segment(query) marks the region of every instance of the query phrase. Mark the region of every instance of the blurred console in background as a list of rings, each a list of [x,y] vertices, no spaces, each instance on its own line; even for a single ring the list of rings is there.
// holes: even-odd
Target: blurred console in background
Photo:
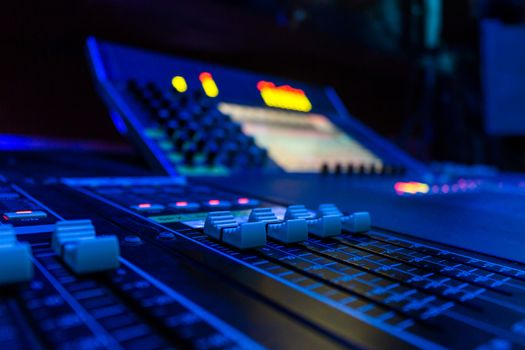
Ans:
[[[420,160],[440,159],[461,162],[505,162],[504,158],[490,152],[490,141],[484,135],[480,101],[477,18],[470,1],[445,2],[438,6],[440,1],[295,1],[253,1],[240,3],[229,1],[162,1],[154,5],[144,2],[134,2],[122,6],[119,2],[98,0],[94,1],[39,3],[6,3],[2,12],[3,50],[0,67],[5,78],[0,86],[0,107],[3,114],[12,116],[2,131],[9,133],[121,140],[111,126],[92,87],[88,71],[84,64],[84,40],[89,35],[209,61],[317,84],[334,86],[351,113],[382,135],[396,143]],[[425,47],[426,39],[432,41],[436,51],[443,54],[428,53]]]

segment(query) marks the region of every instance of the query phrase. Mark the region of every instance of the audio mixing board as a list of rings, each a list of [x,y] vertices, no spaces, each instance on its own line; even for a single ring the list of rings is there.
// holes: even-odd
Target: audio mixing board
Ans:
[[[432,349],[525,349],[525,265],[521,228],[524,219],[507,211],[523,212],[523,182],[520,176],[507,176],[501,184],[492,177],[445,177],[434,174],[345,113],[333,90],[177,58],[90,39],[87,46],[98,89],[118,127],[138,146],[154,168],[126,164],[78,155],[65,161],[55,152],[47,167],[22,153],[9,154],[11,161],[1,163],[0,198],[0,346],[7,349],[331,349],[341,348]]]

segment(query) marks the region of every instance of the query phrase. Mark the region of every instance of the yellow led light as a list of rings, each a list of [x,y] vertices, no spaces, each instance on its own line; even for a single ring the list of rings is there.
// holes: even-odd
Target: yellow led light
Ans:
[[[174,76],[171,81],[172,85],[177,92],[182,93],[186,92],[188,87],[186,81],[184,77],[180,76]]]
[[[204,80],[202,83],[203,88],[206,95],[209,97],[213,98],[218,96],[219,92],[218,88],[214,81],[212,80]]]
[[[219,93],[219,90],[211,74],[207,72],[204,72],[199,75],[199,80],[201,81],[202,87],[206,95],[211,98],[217,97]]]
[[[312,108],[312,104],[306,95],[303,90],[293,88],[287,85],[277,87],[275,84],[269,82],[261,81],[257,85],[263,100],[267,106],[299,111],[304,112],[309,112]]]

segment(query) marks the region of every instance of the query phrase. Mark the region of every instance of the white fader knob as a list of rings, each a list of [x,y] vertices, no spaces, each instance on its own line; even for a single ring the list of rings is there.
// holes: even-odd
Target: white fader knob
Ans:
[[[57,222],[55,228],[52,239],[52,248],[73,271],[78,274],[97,272],[115,269],[119,266],[119,257],[120,251],[118,241],[115,236],[96,236],[95,230],[90,220],[72,220],[68,221]]]
[[[341,232],[341,221],[340,216],[334,215],[326,215],[318,217],[307,210],[304,205],[292,205],[287,208],[285,215],[285,219],[305,219],[308,225],[308,229],[310,233],[319,237],[330,237],[339,235]]]
[[[14,229],[12,225],[2,225],[0,228],[0,285],[5,285],[28,281],[33,278],[33,269],[31,248],[29,244],[25,242],[19,242],[16,237]]]
[[[302,219],[297,219],[279,220],[274,213],[271,208],[254,208],[250,214],[249,219],[250,222],[264,222],[267,229],[267,235],[272,238],[283,243],[295,243],[307,240],[308,238],[308,226],[306,220]]]
[[[333,216],[335,215],[340,217],[343,228],[351,232],[356,233],[360,233],[369,231],[371,227],[371,218],[369,212],[356,212],[350,215],[345,215],[333,204],[320,204],[318,211],[321,216],[328,215]]]
[[[251,222],[239,224],[235,219],[231,212],[227,211],[223,211],[219,212],[209,212],[205,222],[204,229],[205,234],[210,236],[225,243],[240,249],[246,249],[260,247],[266,245],[266,230],[264,222]]]

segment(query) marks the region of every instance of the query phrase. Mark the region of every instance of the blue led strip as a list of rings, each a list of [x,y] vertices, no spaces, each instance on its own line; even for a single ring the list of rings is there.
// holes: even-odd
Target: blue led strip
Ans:
[[[154,153],[155,158],[161,163],[163,169],[171,176],[177,176],[178,174],[175,168],[167,158],[163,151],[158,147],[159,146],[143,133],[144,127],[140,125],[135,115],[132,110],[116,90],[108,78],[107,72],[102,59],[98,43],[95,38],[91,37],[87,41],[88,52],[89,52],[95,74],[99,83],[103,88],[103,92],[109,99],[112,105],[114,105],[120,114],[126,116],[127,121],[132,125],[134,131],[138,133],[140,138],[149,150]]]
[[[226,257],[240,264],[258,272],[308,296],[324,303],[336,309],[344,312],[357,319],[418,347],[430,350],[435,349],[446,349],[435,343],[411,333],[399,329],[399,328],[380,322],[376,319],[359,312],[348,307],[340,304],[324,296],[314,293],[309,290],[296,285],[284,279],[274,275],[253,265],[218,250],[194,239],[180,233],[153,220],[136,213],[120,205],[87,190],[80,188],[75,188],[75,190],[126,212],[134,216],[147,221],[156,226],[172,232],[178,236],[189,240],[216,253]]]
[[[101,81],[105,81],[108,79],[102,60],[96,39],[93,37],[89,37],[87,40],[87,45],[88,51],[90,55],[96,77]]]

